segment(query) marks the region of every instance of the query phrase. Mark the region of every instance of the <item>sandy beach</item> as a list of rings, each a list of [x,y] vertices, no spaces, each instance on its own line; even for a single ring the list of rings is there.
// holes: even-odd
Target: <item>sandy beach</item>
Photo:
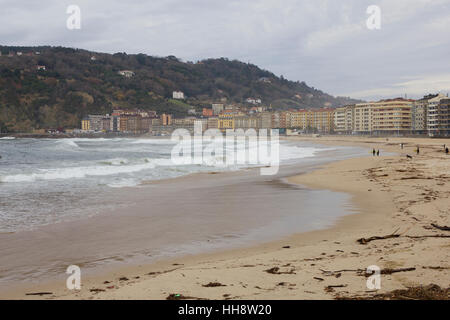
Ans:
[[[99,275],[83,278],[81,291],[65,290],[65,282],[57,281],[21,288],[1,294],[0,298],[27,299],[165,299],[171,297],[193,299],[329,299],[355,297],[369,298],[398,289],[435,284],[443,288],[450,287],[450,233],[446,226],[450,226],[449,210],[450,206],[450,156],[445,155],[443,146],[450,140],[399,138],[343,137],[331,136],[318,138],[302,137],[287,138],[329,145],[357,146],[382,151],[379,157],[368,156],[333,162],[308,173],[287,178],[289,183],[316,190],[329,190],[349,194],[356,213],[340,218],[333,227],[323,230],[302,233],[277,241],[245,248],[171,259],[147,265],[142,264],[104,272]],[[367,289],[365,271],[371,265],[379,266],[381,270],[381,289],[377,291]],[[39,292],[49,293],[40,295],[24,295]],[[416,147],[420,145],[420,155],[416,154]],[[387,239],[369,239],[375,236]]]

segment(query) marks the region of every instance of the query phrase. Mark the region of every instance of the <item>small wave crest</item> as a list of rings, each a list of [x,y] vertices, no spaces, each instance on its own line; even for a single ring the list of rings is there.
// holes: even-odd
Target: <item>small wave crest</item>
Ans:
[[[54,168],[56,169],[40,169],[36,172],[25,174],[7,175],[0,178],[0,182],[31,182],[39,180],[57,180],[68,179],[83,178],[91,176],[104,176],[138,172],[144,170],[155,168],[155,163],[148,161],[140,164],[124,165],[102,165],[82,167]]]

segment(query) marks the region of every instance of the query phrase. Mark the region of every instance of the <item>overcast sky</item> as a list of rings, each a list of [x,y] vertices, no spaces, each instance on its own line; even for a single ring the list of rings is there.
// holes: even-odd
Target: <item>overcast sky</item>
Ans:
[[[250,62],[291,80],[299,80],[334,95],[350,96],[369,100],[407,95],[416,98],[430,92],[450,92],[450,0],[229,0],[225,1],[205,0],[164,0],[138,1],[98,0],[94,1],[74,0],[0,0],[0,45],[59,45],[111,53],[119,52],[138,53],[160,56],[174,55],[186,61],[223,57]],[[66,26],[67,6],[77,4],[81,10],[81,30],[69,30]],[[369,16],[366,12],[368,5],[378,5],[381,9],[381,30],[369,30],[365,24]]]

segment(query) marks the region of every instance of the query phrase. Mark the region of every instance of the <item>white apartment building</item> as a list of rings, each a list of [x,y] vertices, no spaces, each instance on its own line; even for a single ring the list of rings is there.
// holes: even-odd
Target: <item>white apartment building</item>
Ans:
[[[371,103],[361,103],[355,105],[354,110],[354,115],[353,132],[359,134],[369,134],[372,132],[372,128],[373,104]]]
[[[222,104],[212,104],[213,115],[219,115],[224,109],[224,105]]]
[[[186,97],[184,97],[184,93],[180,91],[173,91],[173,99],[177,99],[182,100]]]
[[[441,100],[446,99],[448,99],[448,97],[442,94],[438,94],[437,96],[433,98],[428,100],[427,121],[427,127],[428,133],[430,136],[434,136],[439,134],[440,126],[440,104]]]
[[[346,116],[346,107],[339,107],[335,109],[334,116],[334,131],[338,133],[342,133],[345,132]]]
[[[415,101],[412,106],[411,123],[411,128],[413,133],[419,134],[423,134],[427,133],[427,116],[429,100],[433,98],[437,97],[437,94],[433,95],[429,95],[419,100]]]

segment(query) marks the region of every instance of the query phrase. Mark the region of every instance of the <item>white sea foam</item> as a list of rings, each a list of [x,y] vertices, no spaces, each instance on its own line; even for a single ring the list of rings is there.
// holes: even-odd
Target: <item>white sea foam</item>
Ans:
[[[131,144],[146,144],[163,145],[171,145],[177,143],[167,139],[138,139],[131,141]]]
[[[77,148],[79,147],[77,143],[75,141],[71,140],[63,140],[63,143],[67,144],[69,146]]]
[[[38,180],[58,180],[65,179],[84,178],[90,176],[104,176],[128,173],[132,173],[154,168],[156,164],[148,162],[148,163],[130,165],[126,166],[108,166],[106,165],[83,167],[55,168],[56,169],[40,169],[36,172],[25,174],[8,175],[0,177],[0,181],[5,182],[32,182]]]
[[[112,182],[106,185],[109,187],[114,188],[133,187],[139,185],[140,181],[135,179],[123,179],[121,180]]]
[[[112,178],[110,186],[119,187],[123,184],[125,186],[132,184],[136,185],[141,180],[167,178],[172,176],[173,170],[166,170],[167,166],[173,169],[177,168],[181,169],[179,174],[206,171],[208,166],[215,169],[220,168],[224,168],[226,160],[226,147],[223,154],[213,155],[204,155],[202,165],[194,164],[189,165],[175,166],[170,158],[155,158],[145,157],[141,158],[123,157],[93,161],[74,163],[69,167],[46,168],[42,165],[41,168],[31,168],[25,172],[19,172],[15,174],[0,173],[0,182],[8,183],[13,182],[25,182],[57,180],[80,179],[93,176],[114,176],[128,174],[120,179]],[[280,161],[291,161],[297,159],[312,157],[319,151],[328,149],[322,149],[311,147],[302,147],[297,145],[280,143]],[[153,152],[170,153],[171,148],[169,140],[157,139],[127,139],[128,141],[120,141],[117,149],[124,151],[124,146],[129,140],[133,144],[143,143],[148,144],[155,143],[159,145]],[[76,141],[81,142],[97,140],[97,142],[101,147],[102,143],[98,140],[114,140],[101,138],[93,139],[76,138],[74,139],[61,139],[57,141],[57,145],[68,151],[78,150],[81,152],[85,152],[84,148],[80,148]],[[232,170],[237,170],[255,165],[248,165],[245,164],[228,167],[227,169]],[[139,172],[152,169],[152,170],[141,174]],[[249,150],[248,153],[257,152],[257,150]],[[191,155],[184,155],[191,160]],[[184,163],[192,163],[192,161],[188,161]],[[133,178],[130,180],[122,180]]]
[[[12,137],[8,136],[6,137],[1,137],[0,140],[13,140],[17,138],[10,136]]]

